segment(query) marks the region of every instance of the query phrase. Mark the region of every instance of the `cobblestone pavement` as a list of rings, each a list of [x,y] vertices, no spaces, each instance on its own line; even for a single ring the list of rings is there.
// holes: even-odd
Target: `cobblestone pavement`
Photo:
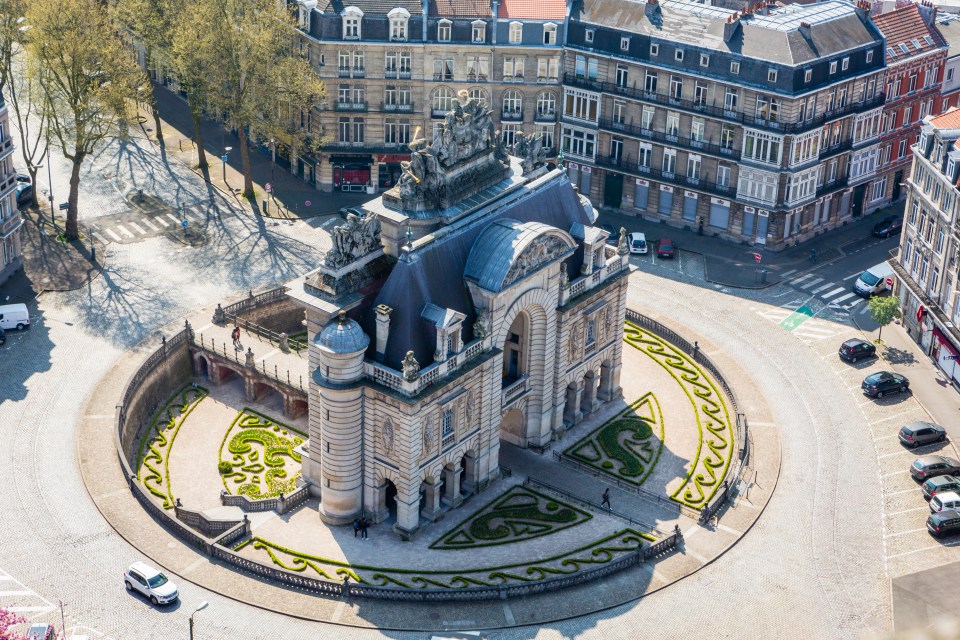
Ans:
[[[69,624],[93,628],[93,637],[166,638],[186,635],[188,616],[201,599],[212,604],[196,616],[196,638],[423,638],[424,634],[337,628],[242,605],[181,580],[182,604],[161,611],[122,591],[120,569],[142,556],[117,536],[103,520],[83,486],[77,462],[76,421],[88,395],[103,391],[93,384],[111,371],[121,354],[201,306],[291,277],[312,266],[325,243],[310,225],[274,226],[243,212],[209,221],[207,245],[196,249],[159,235],[135,244],[111,243],[105,274],[81,291],[41,296],[32,330],[0,347],[0,504],[4,516],[0,521],[0,577],[12,576],[26,593],[3,601],[3,605],[47,607],[62,598]],[[634,638],[638,629],[656,629],[661,637],[715,636],[733,638],[772,637],[854,638],[891,629],[890,581],[885,571],[887,520],[877,445],[867,421],[893,406],[864,405],[858,390],[838,372],[825,345],[822,353],[750,307],[777,308],[792,294],[779,287],[747,294],[704,284],[701,273],[685,260],[682,272],[646,268],[631,278],[630,305],[661,319],[701,345],[718,363],[748,370],[757,390],[740,398],[748,415],[756,415],[762,394],[773,414],[750,423],[755,432],[777,429],[782,441],[782,468],[776,492],[757,524],[727,553],[684,581],[634,603],[544,627],[524,627],[485,634],[490,638]],[[117,145],[99,156],[86,173],[127,185],[147,185],[170,203],[208,197],[207,187],[188,170],[166,165],[152,149]],[[86,221],[126,211],[122,192],[85,180],[80,216]],[[337,621],[365,615],[363,603],[322,602]],[[407,615],[452,622],[471,619],[468,606],[458,618],[443,619],[433,606],[406,608]],[[503,619],[523,625],[524,600],[503,603]],[[58,611],[25,611],[37,620],[59,621]],[[66,193],[66,174],[58,164],[54,189]],[[103,429],[110,429],[113,414],[98,416]],[[298,594],[277,590],[277,597],[295,599]],[[171,540],[171,550],[193,553]],[[825,323],[844,319],[823,314]]]

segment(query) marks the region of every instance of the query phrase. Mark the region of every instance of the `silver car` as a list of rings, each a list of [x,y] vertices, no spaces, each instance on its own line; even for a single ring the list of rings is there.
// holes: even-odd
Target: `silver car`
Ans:
[[[936,442],[943,442],[946,438],[945,429],[941,426],[934,423],[922,421],[917,421],[903,426],[898,433],[898,437],[901,443],[909,447],[913,447]]]

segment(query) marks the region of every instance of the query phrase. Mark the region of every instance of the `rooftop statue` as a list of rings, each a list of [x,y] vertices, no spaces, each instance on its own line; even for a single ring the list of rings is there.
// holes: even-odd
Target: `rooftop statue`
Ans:
[[[382,247],[381,238],[381,224],[379,218],[372,212],[362,217],[352,214],[348,214],[346,223],[333,228],[332,234],[333,248],[325,255],[325,262],[327,266],[336,269],[340,268]]]
[[[521,132],[515,133],[515,140],[512,148],[513,154],[521,159],[524,174],[528,174],[536,168],[543,165],[546,159],[546,153],[540,135],[528,136]]]

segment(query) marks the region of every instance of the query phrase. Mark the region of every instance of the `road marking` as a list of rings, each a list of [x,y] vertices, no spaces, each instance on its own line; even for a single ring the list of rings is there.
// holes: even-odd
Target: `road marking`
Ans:
[[[823,278],[818,277],[806,283],[801,287],[799,288],[803,289],[807,289],[812,286],[814,286],[822,282],[825,282]]]
[[[146,231],[134,222],[128,222],[127,224],[130,226],[140,234],[142,235],[148,232],[146,232]]]
[[[120,242],[122,241],[122,238],[118,235],[111,229],[106,229],[106,233],[110,235],[115,241]]]
[[[888,517],[899,515],[901,514],[914,512],[920,510],[929,510],[929,506],[923,505],[925,506],[918,507],[890,513],[884,514]]]
[[[856,272],[844,278],[843,279],[844,282],[848,281],[859,276],[863,272]]]
[[[892,435],[882,436],[874,439],[874,442],[877,442],[881,440],[897,437],[897,433]]]
[[[179,225],[182,221],[178,219],[172,215],[168,213],[169,214],[164,214],[171,220],[172,220],[175,225]]]
[[[909,489],[893,492],[883,492],[885,496],[893,496],[900,495],[906,493],[912,493],[918,490],[914,487],[913,489]]]
[[[844,291],[844,287],[838,287],[820,296],[822,299],[826,300]]]
[[[169,226],[169,223],[166,221],[160,216],[157,216],[153,218],[153,220],[161,224],[165,227]]]
[[[878,459],[882,459],[894,456],[898,456],[907,453],[915,453],[914,451],[908,450],[903,450],[905,451],[900,451],[892,453],[885,454],[878,456]]]
[[[106,245],[109,241],[99,234],[99,232],[94,232],[93,234],[97,240]]]
[[[148,218],[145,218],[141,220],[143,223],[149,227],[154,231],[159,231],[159,228],[152,224]]]
[[[909,534],[927,530],[925,526],[922,528],[913,529],[906,531],[897,533],[887,534],[884,535],[884,538],[896,537],[897,536]]]
[[[14,591],[0,591],[0,597],[10,597],[28,595],[36,595],[30,590],[16,590]]]
[[[884,474],[881,475],[881,478],[889,477],[891,476],[904,474],[908,474],[910,470],[900,470],[902,471],[897,471],[891,472]]]
[[[117,224],[116,227],[117,228],[123,233],[127,235],[131,238],[135,238],[136,236],[128,230],[121,224]]]
[[[808,320],[814,315],[813,310],[804,305],[802,306],[792,313],[779,324],[786,330],[791,332]]]
[[[857,295],[853,292],[849,292],[845,295],[840,297],[833,300],[831,304],[836,304],[843,301],[855,296]]]
[[[813,274],[806,274],[790,282],[789,284],[795,286],[799,284],[812,277],[813,277]]]
[[[952,542],[948,542],[921,548],[898,554],[887,556],[886,560],[905,556],[924,551],[934,549],[939,549],[945,546],[950,547],[960,545],[960,539]]]
[[[809,292],[813,295],[817,295],[819,293],[832,286],[834,286],[834,282],[829,282]]]
[[[781,274],[781,278],[786,278],[791,275],[797,272],[797,269],[791,269]]]

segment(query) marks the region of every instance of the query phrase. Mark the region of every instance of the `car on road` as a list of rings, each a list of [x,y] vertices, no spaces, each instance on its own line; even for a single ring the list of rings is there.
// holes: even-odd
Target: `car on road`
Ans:
[[[927,519],[926,524],[929,533],[935,537],[940,537],[960,533],[960,511],[948,509],[936,513],[932,513]]]
[[[352,214],[362,218],[365,214],[360,209],[353,207],[343,207],[338,210],[339,216],[344,220],[348,220],[348,216]]]
[[[839,348],[838,354],[841,359],[854,363],[861,359],[872,357],[876,356],[876,347],[873,343],[857,338],[845,341]]]
[[[899,431],[898,436],[901,443],[910,447],[914,447],[926,444],[945,441],[946,437],[946,433],[943,427],[934,423],[922,421],[916,421],[903,426]]]
[[[16,181],[19,183],[31,183],[32,181],[28,174],[18,173],[16,176]]]
[[[628,243],[629,250],[631,254],[648,254],[648,247],[645,234],[641,232],[633,232],[629,234]]]
[[[139,592],[146,597],[155,605],[172,603],[179,598],[177,586],[160,571],[143,562],[135,562],[122,574],[126,590]]]
[[[872,234],[876,237],[881,238],[886,238],[900,234],[902,228],[903,220],[902,216],[893,215],[885,218],[878,222],[873,228]]]
[[[601,229],[608,232],[609,234],[606,240],[606,244],[613,246],[617,246],[619,241],[619,232],[616,231],[612,225],[606,224],[602,224],[598,226]]]
[[[657,243],[657,257],[662,258],[674,258],[675,247],[671,239],[662,236]]]
[[[861,386],[864,394],[870,397],[881,398],[891,393],[898,392],[905,392],[909,390],[909,381],[906,376],[897,373],[886,371],[882,371],[867,376],[863,381]]]
[[[949,509],[960,509],[960,495],[956,492],[944,492],[935,496],[930,500],[929,505],[930,511],[934,513]]]
[[[960,492],[960,477],[949,475],[941,475],[930,478],[923,483],[921,487],[922,492],[925,499],[929,500],[935,495],[949,491]]]
[[[887,262],[881,262],[862,272],[854,284],[853,289],[854,293],[865,298],[881,294],[890,289],[892,285],[893,275],[893,270]]]
[[[936,454],[932,454],[919,457],[911,464],[910,471],[911,476],[916,480],[924,481],[935,476],[954,475],[960,473],[960,462],[952,458]]]
[[[54,626],[48,623],[38,623],[30,626],[25,637],[28,640],[54,640],[57,635]]]
[[[939,493],[943,493],[947,491],[955,491],[960,492],[960,477],[956,476],[936,476],[924,481],[920,488],[923,493],[923,499],[928,500]]]
[[[30,183],[18,182],[16,188],[16,201],[18,207],[26,205],[32,201],[33,195],[33,187]]]

